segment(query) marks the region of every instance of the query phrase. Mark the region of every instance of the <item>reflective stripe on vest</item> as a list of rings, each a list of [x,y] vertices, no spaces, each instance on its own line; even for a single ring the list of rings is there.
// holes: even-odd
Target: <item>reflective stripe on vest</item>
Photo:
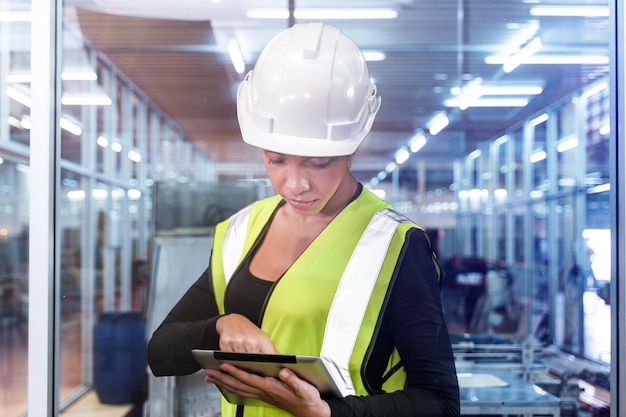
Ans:
[[[235,215],[231,217],[225,233],[222,256],[223,267],[226,283],[230,280],[236,269],[242,255],[246,238],[249,215],[252,209],[252,205],[249,205]]]
[[[399,222],[409,221],[390,209],[383,209],[374,214],[352,254],[341,279],[333,300],[328,317],[320,356],[332,362],[340,373],[346,385],[340,388],[344,396],[356,393],[349,371],[349,363],[367,306],[391,241]],[[232,218],[227,227],[222,255],[226,282],[230,280],[242,256],[250,209],[248,207],[245,211]]]

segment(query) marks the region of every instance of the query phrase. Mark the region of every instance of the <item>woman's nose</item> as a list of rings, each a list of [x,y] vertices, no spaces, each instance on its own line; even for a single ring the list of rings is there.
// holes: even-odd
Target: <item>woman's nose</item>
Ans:
[[[293,169],[289,170],[287,179],[286,184],[290,191],[297,194],[310,190],[310,184],[308,176],[302,169],[298,167],[294,167]]]

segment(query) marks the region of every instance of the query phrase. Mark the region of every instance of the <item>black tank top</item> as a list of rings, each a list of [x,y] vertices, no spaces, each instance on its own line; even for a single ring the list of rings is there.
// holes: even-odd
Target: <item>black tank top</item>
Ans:
[[[225,297],[225,309],[226,313],[235,313],[242,314],[254,323],[260,326],[260,317],[266,297],[273,286],[274,282],[261,279],[253,275],[250,271],[250,264],[251,256],[247,256],[241,268],[238,268],[236,272],[231,279],[228,290],[228,297]]]

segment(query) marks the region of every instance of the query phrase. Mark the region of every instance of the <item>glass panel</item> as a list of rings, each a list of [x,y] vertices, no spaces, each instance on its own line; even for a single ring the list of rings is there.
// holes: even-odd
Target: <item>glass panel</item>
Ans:
[[[85,285],[90,275],[90,270],[84,266],[86,256],[91,255],[82,251],[89,246],[83,245],[86,236],[85,223],[86,181],[79,176],[62,169],[61,176],[61,195],[59,212],[60,242],[60,283],[61,303],[60,308],[61,316],[60,377],[60,397],[64,398],[82,384],[83,346],[82,336],[84,312],[83,293],[86,289]]]
[[[28,166],[9,159],[0,152],[0,380],[0,416],[15,417],[23,414],[27,408],[28,296],[28,264],[29,258],[28,249],[29,205]]]
[[[578,184],[580,166],[577,160],[580,152],[577,148],[579,144],[578,131],[578,118],[576,114],[577,106],[575,101],[570,101],[563,105],[556,113],[558,118],[557,137],[556,147],[557,153],[557,182],[559,191],[570,191],[575,189]]]
[[[29,240],[29,171],[27,150],[30,143],[30,59],[31,23],[29,18],[31,7],[30,1],[0,1],[0,415],[10,417],[22,416],[27,412],[28,374],[28,348]],[[5,151],[6,147],[14,151]]]
[[[586,357],[606,363],[611,363],[610,338],[600,336],[610,334],[610,302],[609,285],[611,278],[611,247],[609,186],[610,174],[609,118],[610,104],[609,89],[605,81],[600,81],[595,87],[590,89],[591,93],[583,95],[585,101],[585,129],[586,145],[584,166],[586,167],[585,178],[586,194],[584,227],[579,255],[584,291],[584,348],[582,352]]]
[[[524,154],[523,130],[520,129],[508,135],[513,142],[512,166],[511,166],[513,178],[513,188],[511,198],[512,201],[525,201],[527,197],[524,187],[524,171],[525,165],[523,160]]]
[[[531,179],[531,197],[534,198],[543,197],[548,190],[549,186],[547,167],[547,154],[546,150],[547,130],[547,121],[542,121],[534,126],[534,134],[532,142],[531,152],[529,156],[531,164],[531,170],[532,174]]]
[[[26,1],[5,1],[0,6],[0,47],[0,85],[2,93],[0,97],[0,142],[9,140],[24,145],[29,145],[30,113],[30,21],[26,18],[30,11],[30,3]]]

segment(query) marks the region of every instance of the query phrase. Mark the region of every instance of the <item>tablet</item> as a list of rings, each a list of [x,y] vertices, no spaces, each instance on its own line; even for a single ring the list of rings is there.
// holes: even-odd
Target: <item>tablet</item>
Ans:
[[[343,397],[342,392],[346,392],[346,386],[351,386],[351,382],[347,385],[343,380],[340,373],[332,362],[316,356],[298,355],[242,353],[211,350],[196,350],[191,352],[203,369],[220,369],[221,363],[229,363],[249,372],[264,376],[278,377],[279,371],[283,368],[289,368],[301,378],[316,386],[322,394],[339,397]],[[225,398],[233,404],[243,404],[250,405],[257,404],[261,401],[222,392]]]

